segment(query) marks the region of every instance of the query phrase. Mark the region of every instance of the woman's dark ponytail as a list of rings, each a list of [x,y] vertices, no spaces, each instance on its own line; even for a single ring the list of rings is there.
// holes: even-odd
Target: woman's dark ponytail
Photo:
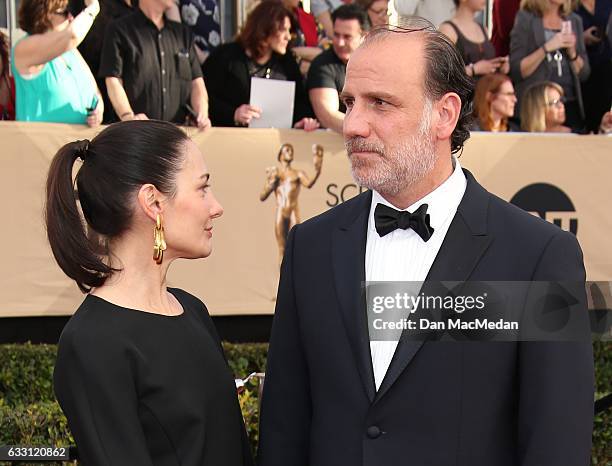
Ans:
[[[74,163],[78,157],[84,158],[87,151],[88,141],[76,141],[64,145],[57,153],[51,163],[46,186],[46,203],[45,216],[48,239],[54,256],[57,262],[66,275],[76,281],[81,291],[85,293],[94,287],[101,286],[107,277],[112,273],[113,269],[103,262],[100,257],[95,251],[86,231],[77,203],[77,197],[72,177]]]
[[[67,144],[60,149],[52,161],[46,185],[46,221],[48,238],[55,258],[62,270],[77,283],[82,292],[86,293],[92,288],[101,286],[110,275],[118,270],[108,265],[108,252],[99,246],[101,238],[107,245],[109,240],[119,237],[131,227],[136,194],[142,185],[150,183],[163,193],[171,197],[176,193],[176,174],[183,164],[188,136],[180,129],[170,122],[133,120],[114,124],[107,127],[91,141],[79,141]],[[77,158],[84,160],[73,183],[72,178],[74,163]]]

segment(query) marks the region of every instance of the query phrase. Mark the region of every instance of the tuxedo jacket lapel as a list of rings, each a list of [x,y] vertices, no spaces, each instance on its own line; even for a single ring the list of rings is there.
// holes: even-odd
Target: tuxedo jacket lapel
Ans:
[[[487,234],[487,210],[489,199],[489,193],[477,183],[469,171],[464,170],[467,180],[466,191],[439,251],[427,276],[423,291],[427,294],[427,282],[452,281],[464,281],[468,280],[472,272],[492,240]],[[411,341],[402,334],[390,365],[376,396],[375,401],[381,398],[389,389],[405,369],[423,345],[425,341]]]
[[[332,262],[337,295],[344,324],[353,352],[358,370],[365,390],[370,401],[374,400],[375,390],[375,385],[371,359],[369,335],[367,323],[365,296],[363,285],[365,281],[365,256],[368,220],[372,195],[370,190],[357,198],[353,207],[342,220],[339,227],[332,232]]]

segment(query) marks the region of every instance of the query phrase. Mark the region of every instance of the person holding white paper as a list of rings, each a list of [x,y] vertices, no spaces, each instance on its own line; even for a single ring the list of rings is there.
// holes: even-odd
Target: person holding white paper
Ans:
[[[308,131],[319,128],[319,123],[314,118],[303,84],[298,64],[292,54],[287,52],[290,36],[290,12],[279,2],[262,2],[250,14],[237,41],[222,45],[213,52],[203,65],[204,78],[209,94],[209,112],[213,126],[248,126],[252,120],[262,117],[262,110],[255,106],[250,105],[251,78],[255,77],[260,78],[282,80],[295,82],[294,108],[292,122],[295,128],[302,128]]]

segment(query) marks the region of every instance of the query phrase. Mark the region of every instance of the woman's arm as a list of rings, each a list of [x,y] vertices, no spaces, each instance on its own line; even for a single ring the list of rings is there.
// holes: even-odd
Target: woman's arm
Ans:
[[[97,105],[94,111],[89,114],[87,120],[87,124],[91,127],[95,127],[102,123],[103,116],[104,112],[104,104],[103,100],[102,95],[97,85],[97,83],[93,75],[89,66],[82,56],[78,49],[76,49],[75,53],[82,66],[83,66],[91,85],[95,90],[97,98]]]
[[[50,31],[40,34],[34,34],[23,39],[16,45],[14,54],[15,66],[20,74],[30,74],[39,71],[41,66],[64,53],[77,47],[85,37],[92,25],[94,20],[100,9],[98,0],[86,0],[87,7],[62,31]]]
[[[545,58],[547,53],[542,48],[530,42],[533,36],[532,27],[533,15],[521,9],[517,14],[510,36],[510,73],[512,78],[515,82],[519,82],[533,74]],[[547,52],[553,50],[547,48]],[[533,47],[537,47],[534,51]]]
[[[574,47],[567,49],[571,59],[575,57],[575,60],[570,62],[574,70],[579,77],[579,79],[583,82],[587,80],[590,74],[590,66],[584,40],[584,35],[582,19],[577,14],[572,14],[571,16],[573,28],[575,28],[576,41]]]
[[[322,49],[318,47],[304,46],[297,47],[293,47],[291,50],[296,56],[307,61],[311,61],[322,52]]]
[[[202,66],[202,71],[206,89],[208,94],[209,116],[214,126],[226,126],[230,127],[235,126],[235,121],[236,111],[240,104],[236,105],[227,98],[229,93],[227,86],[231,58],[226,56],[228,52],[225,49],[219,48],[209,56]],[[243,94],[244,90],[240,89],[237,94]],[[248,105],[248,101],[242,103]]]
[[[133,367],[138,364],[137,357],[117,335],[113,335],[108,326],[101,325],[99,330],[83,333],[73,330],[63,335],[60,341],[57,360],[54,372],[54,387],[56,396],[68,420],[69,427],[76,441],[80,459],[83,464],[92,466],[113,465],[134,465],[151,466],[152,462],[138,413],[139,403],[136,381]]]

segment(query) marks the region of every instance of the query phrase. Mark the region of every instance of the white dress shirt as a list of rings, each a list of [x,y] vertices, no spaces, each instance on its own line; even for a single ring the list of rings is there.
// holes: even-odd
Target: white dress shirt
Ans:
[[[366,281],[401,281],[422,282],[426,278],[445,237],[466,189],[467,181],[457,159],[453,157],[454,170],[450,177],[437,188],[405,210],[413,213],[421,204],[428,204],[427,212],[430,216],[430,225],[435,231],[427,243],[412,229],[398,229],[380,238],[375,228],[374,212],[378,202],[395,208],[377,192],[373,192],[368,224],[365,262],[366,274]],[[397,341],[369,341],[376,388],[378,390],[383,380],[397,347]]]

